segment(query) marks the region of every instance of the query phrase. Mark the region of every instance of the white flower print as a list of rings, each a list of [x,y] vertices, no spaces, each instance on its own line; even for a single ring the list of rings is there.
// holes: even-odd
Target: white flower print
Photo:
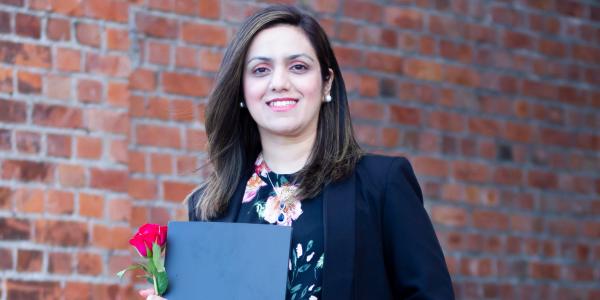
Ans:
[[[318,298],[312,295],[311,295],[309,299],[310,300],[318,300]]]
[[[307,257],[307,262],[310,262],[314,255],[315,254],[314,251],[309,255]]]
[[[298,258],[302,256],[303,252],[302,250],[302,246],[299,242],[296,248],[297,256]]]
[[[315,285],[313,283],[308,289],[308,291],[312,291]]]

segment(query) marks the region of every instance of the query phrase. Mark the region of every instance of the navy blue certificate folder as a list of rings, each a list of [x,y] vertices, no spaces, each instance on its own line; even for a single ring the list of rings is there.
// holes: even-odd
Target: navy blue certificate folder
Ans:
[[[280,300],[285,299],[289,253],[292,227],[258,224],[205,222],[168,222],[168,228],[165,266],[169,280],[169,285],[164,297],[170,300],[210,299],[212,300],[225,299],[229,300],[242,299]]]

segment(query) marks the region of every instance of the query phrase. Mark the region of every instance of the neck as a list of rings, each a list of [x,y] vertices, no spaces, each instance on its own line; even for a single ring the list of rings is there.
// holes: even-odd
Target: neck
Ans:
[[[316,138],[316,131],[309,134],[293,137],[279,136],[264,132],[261,132],[261,141],[263,158],[271,170],[279,174],[291,174],[296,172],[303,168],[309,157]]]

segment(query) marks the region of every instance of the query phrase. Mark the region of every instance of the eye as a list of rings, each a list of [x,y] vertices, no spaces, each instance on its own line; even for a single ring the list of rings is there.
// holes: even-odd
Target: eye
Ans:
[[[291,68],[293,71],[302,72],[308,70],[308,67],[306,65],[302,64],[295,64],[294,65],[293,64]]]
[[[252,74],[259,75],[261,75],[266,73],[270,70],[268,68],[264,67],[257,67],[252,70]]]

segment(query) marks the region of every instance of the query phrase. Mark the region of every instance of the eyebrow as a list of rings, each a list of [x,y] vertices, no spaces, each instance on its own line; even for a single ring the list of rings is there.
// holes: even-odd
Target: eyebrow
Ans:
[[[297,54],[291,55],[287,57],[287,60],[293,60],[300,57],[305,57],[314,62],[314,59],[308,55],[303,53],[299,54]],[[270,62],[274,60],[273,59],[268,57],[261,56],[257,56],[248,60],[246,64],[247,66],[251,61],[256,60],[258,60]]]

